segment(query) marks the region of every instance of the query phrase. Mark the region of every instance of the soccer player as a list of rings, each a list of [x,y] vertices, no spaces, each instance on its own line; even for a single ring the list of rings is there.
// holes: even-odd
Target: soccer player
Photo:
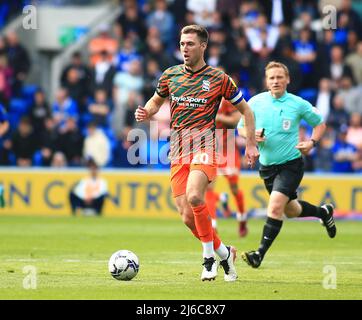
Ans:
[[[320,207],[311,204],[305,201],[297,200],[297,189],[302,179],[304,172],[302,154],[307,154],[321,139],[326,127],[317,109],[305,100],[287,92],[287,86],[290,81],[288,68],[284,64],[272,61],[265,67],[266,85],[269,91],[258,94],[248,101],[254,113],[257,129],[255,133],[259,148],[260,156],[260,164],[259,173],[270,196],[267,209],[267,219],[263,231],[261,242],[257,251],[242,252],[242,258],[253,268],[259,267],[266,253],[279,233],[283,223],[283,212],[288,218],[305,217],[317,217],[322,221],[330,238],[334,238],[336,234],[336,228],[333,216],[334,209],[332,204],[326,204]],[[303,118],[313,129],[310,141],[299,141],[298,135],[300,122]],[[238,125],[240,135],[244,135],[243,119],[241,118]]]
[[[9,128],[9,123],[8,121],[6,112],[3,106],[0,103],[0,138],[3,137]],[[0,208],[2,208],[5,206],[4,193],[4,189],[2,184],[0,184]]]
[[[216,128],[221,130],[217,132],[217,138],[223,140],[220,145],[224,147],[220,151],[226,160],[218,165],[218,173],[226,177],[228,181],[230,189],[234,197],[238,210],[236,216],[239,226],[238,231],[240,237],[245,237],[248,231],[246,223],[246,215],[243,191],[239,188],[238,181],[241,164],[240,154],[238,151],[238,147],[234,143],[234,149],[230,151],[226,146],[228,145],[228,141],[235,141],[234,132],[233,128],[235,128],[240,118],[240,114],[230,102],[224,99],[223,98],[216,117]],[[224,215],[228,217],[231,213],[226,198],[227,194],[221,194],[220,196],[213,190],[213,183],[207,189],[205,197],[212,219],[213,226],[216,230],[217,223],[216,216],[216,204],[220,199],[224,208]]]
[[[214,137],[215,125],[215,117],[222,97],[228,100],[244,115],[246,124],[246,149],[245,154],[249,163],[252,167],[259,155],[256,145],[253,113],[245,101],[241,92],[229,76],[222,71],[209,66],[205,63],[204,56],[208,41],[208,32],[204,27],[196,25],[188,25],[181,30],[180,45],[180,50],[184,60],[183,64],[168,68],[161,76],[155,94],[149,99],[144,107],[139,106],[135,112],[136,121],[143,121],[151,118],[160,108],[166,98],[170,96],[171,112],[171,133],[170,148],[171,170],[171,187],[176,206],[185,224],[202,243],[204,260],[201,280],[214,280],[217,275],[217,263],[215,259],[215,253],[221,258],[220,264],[225,271],[224,281],[236,281],[237,274],[233,263],[236,255],[236,250],[232,247],[226,247],[213,230],[208,210],[204,200],[207,186],[216,177],[215,141]]]

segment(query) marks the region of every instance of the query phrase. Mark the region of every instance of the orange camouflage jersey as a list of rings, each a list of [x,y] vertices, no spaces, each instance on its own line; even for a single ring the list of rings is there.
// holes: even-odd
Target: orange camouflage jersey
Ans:
[[[229,101],[235,105],[242,101],[243,95],[241,91],[230,77],[222,71],[207,65],[195,72],[190,71],[183,64],[170,67],[164,72],[159,80],[156,91],[158,95],[164,98],[169,97],[171,110],[171,121],[170,125],[171,129],[170,154],[171,162],[186,156],[208,150],[212,150],[215,154],[215,119],[222,97]]]

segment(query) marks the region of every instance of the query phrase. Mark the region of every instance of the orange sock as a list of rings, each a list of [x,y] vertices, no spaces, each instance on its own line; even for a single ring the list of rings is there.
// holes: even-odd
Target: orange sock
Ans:
[[[241,214],[245,213],[245,209],[244,196],[243,192],[240,190],[239,189],[236,195],[234,195],[235,199],[238,209],[238,210]]]
[[[205,194],[205,201],[210,215],[212,219],[216,219],[216,213],[217,203],[219,199],[219,194],[214,191],[210,189],[211,190],[207,190]]]
[[[195,223],[196,229],[198,234],[201,241],[202,242],[208,242],[213,241],[213,230],[211,222],[211,218],[208,211],[206,204],[201,205],[196,207],[192,207],[193,213],[194,213]]]

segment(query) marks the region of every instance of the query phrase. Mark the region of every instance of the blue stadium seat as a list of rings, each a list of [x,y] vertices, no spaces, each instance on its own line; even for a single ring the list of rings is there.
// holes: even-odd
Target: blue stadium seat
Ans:
[[[13,132],[18,126],[19,120],[20,122],[21,115],[20,113],[12,111],[10,111],[7,116],[8,118],[9,123],[10,127],[10,131]]]
[[[33,166],[42,166],[42,155],[41,150],[37,150],[34,154],[32,158]]]
[[[34,97],[35,93],[38,89],[38,87],[37,85],[27,84],[23,86],[22,91],[22,97],[30,104],[34,102]]]
[[[27,113],[29,106],[26,100],[18,98],[14,98],[10,100],[9,107],[9,111],[11,112],[18,113],[21,115]]]
[[[299,91],[298,95],[304,99],[308,101],[312,104],[314,105],[316,102],[318,92],[317,89],[311,88],[307,88]]]

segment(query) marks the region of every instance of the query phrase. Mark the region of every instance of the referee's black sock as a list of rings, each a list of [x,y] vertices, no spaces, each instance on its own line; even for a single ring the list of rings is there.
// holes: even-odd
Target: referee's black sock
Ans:
[[[299,217],[316,217],[321,219],[325,218],[326,212],[323,208],[315,206],[305,201],[299,200],[298,201],[302,207],[302,211]]]
[[[283,223],[283,221],[274,219],[270,217],[268,217],[266,221],[266,223],[263,230],[263,233],[259,249],[258,250],[261,255],[262,259],[263,258],[265,254],[272,244],[274,240],[277,236],[278,235]]]

